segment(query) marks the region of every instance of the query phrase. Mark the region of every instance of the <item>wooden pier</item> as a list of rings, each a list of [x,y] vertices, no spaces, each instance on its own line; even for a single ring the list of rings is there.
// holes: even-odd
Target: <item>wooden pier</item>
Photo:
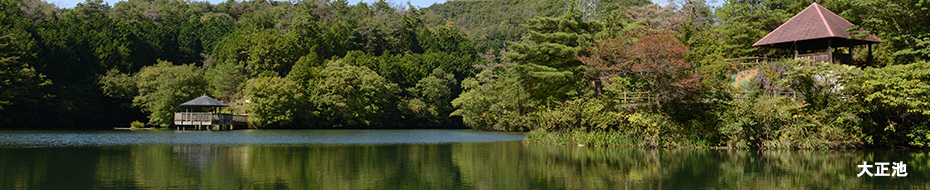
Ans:
[[[186,107],[188,111],[182,112],[175,112],[174,117],[174,124],[178,130],[185,130],[189,127],[196,130],[232,130],[235,126],[244,127],[248,125],[248,116],[243,114],[223,113],[223,108],[229,106],[205,95],[184,103],[179,106]],[[191,111],[191,109],[200,109],[200,112],[196,111]],[[211,110],[209,111],[202,111],[204,110]]]

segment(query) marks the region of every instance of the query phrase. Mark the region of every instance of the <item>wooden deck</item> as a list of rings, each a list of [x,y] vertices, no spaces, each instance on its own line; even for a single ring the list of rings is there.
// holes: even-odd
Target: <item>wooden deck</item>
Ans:
[[[247,125],[248,121],[248,116],[239,114],[229,114],[206,112],[176,112],[174,116],[174,124],[180,126],[208,126],[215,125],[238,126]]]

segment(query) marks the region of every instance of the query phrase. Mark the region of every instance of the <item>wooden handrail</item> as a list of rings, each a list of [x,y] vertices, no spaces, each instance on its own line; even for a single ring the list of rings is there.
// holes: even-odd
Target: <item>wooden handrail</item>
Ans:
[[[223,124],[234,123],[248,123],[248,115],[236,114],[217,113],[207,112],[176,112],[174,115],[174,119],[176,123],[181,122],[206,122]]]

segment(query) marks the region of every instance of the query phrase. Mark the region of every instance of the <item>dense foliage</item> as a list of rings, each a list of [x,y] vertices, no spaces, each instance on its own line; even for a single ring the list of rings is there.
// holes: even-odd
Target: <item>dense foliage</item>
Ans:
[[[700,1],[678,2],[664,7],[652,6],[634,7],[605,14],[603,29],[590,33],[577,26],[565,31],[551,32],[562,26],[581,22],[570,12],[559,18],[529,19],[524,43],[509,46],[513,52],[499,62],[481,66],[484,71],[463,81],[464,93],[453,102],[467,125],[480,129],[501,130],[532,130],[527,139],[533,142],[655,147],[704,146],[725,146],[741,148],[836,148],[873,145],[882,146],[927,146],[926,116],[921,73],[926,72],[921,51],[920,38],[911,47],[893,43],[876,45],[874,57],[868,57],[867,48],[851,49],[861,63],[858,67],[796,60],[751,64],[723,61],[728,58],[766,55],[775,58],[789,58],[792,52],[770,49],[750,48],[751,44],[813,2],[772,0],[768,1],[729,1],[714,11]],[[825,6],[844,16],[871,7],[869,2],[822,2]],[[901,27],[892,29],[866,23],[855,29],[868,31],[882,39],[890,37],[895,41],[903,38]],[[532,22],[541,20],[559,24],[540,28]],[[926,30],[910,29],[906,35],[925,35]],[[908,5],[894,11],[917,10]],[[872,22],[880,22],[874,19],[852,18]],[[564,58],[565,53],[573,55],[574,60]],[[875,16],[887,22],[887,15]],[[566,76],[576,76],[564,83]]]
[[[422,9],[427,17],[427,21],[442,24],[449,23],[463,29],[465,34],[482,50],[493,50],[490,52],[496,54],[498,50],[507,48],[507,43],[520,40],[528,30],[520,25],[531,23],[528,19],[539,17],[558,17],[569,11],[568,7],[576,7],[583,19],[588,20],[601,18],[612,11],[626,9],[632,6],[641,6],[651,4],[646,0],[519,0],[493,1],[477,1],[460,0],[456,1],[449,1],[443,4],[432,6]]]
[[[262,1],[228,2],[217,4],[171,0],[123,1],[110,6],[99,0],[90,0],[65,10],[40,0],[0,0],[0,128],[107,128],[141,120],[152,126],[171,126],[171,116],[181,102],[206,93],[233,106],[229,111],[249,114],[251,128],[471,128],[484,130],[531,131],[529,141],[540,142],[656,147],[671,146],[726,146],[744,148],[831,148],[865,146],[930,146],[930,104],[926,100],[930,91],[930,53],[927,4],[913,1],[828,1],[819,3],[854,23],[857,35],[872,34],[885,41],[870,48],[840,49],[855,55],[856,66],[788,59],[794,52],[750,46],[814,1],[763,0],[757,1],[730,0],[715,8],[702,1],[675,1],[659,6],[645,1],[573,0],[453,1],[420,9],[382,2],[352,4],[343,0]],[[725,59],[764,55],[782,61],[748,64]]]
[[[297,2],[265,1],[227,2],[216,4],[170,0],[125,1],[109,5],[99,0],[86,1],[70,9],[61,9],[41,0],[2,0],[0,52],[3,57],[0,79],[0,128],[107,128],[126,125],[135,120],[147,121],[151,126],[172,126],[172,112],[181,111],[179,104],[205,93],[233,106],[229,111],[252,115],[251,128],[345,127],[366,128],[463,128],[459,117],[449,117],[452,110],[451,100],[461,92],[458,82],[474,71],[471,66],[482,62],[475,47],[461,31],[451,25],[430,24],[422,11],[383,2],[351,4],[347,1],[310,0]]]

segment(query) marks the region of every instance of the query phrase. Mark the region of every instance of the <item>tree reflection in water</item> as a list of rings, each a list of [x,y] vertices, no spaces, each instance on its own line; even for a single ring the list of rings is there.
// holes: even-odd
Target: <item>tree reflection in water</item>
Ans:
[[[61,188],[98,189],[170,189],[174,188],[245,189],[287,188],[308,189],[612,189],[734,189],[866,189],[928,188],[927,169],[930,161],[925,150],[825,151],[767,151],[688,149],[639,149],[538,145],[515,142],[429,144],[349,145],[254,146],[170,146],[164,145],[58,148],[0,148],[0,189],[57,189]],[[908,166],[909,177],[900,178],[880,177],[855,177],[861,162],[904,161]]]

